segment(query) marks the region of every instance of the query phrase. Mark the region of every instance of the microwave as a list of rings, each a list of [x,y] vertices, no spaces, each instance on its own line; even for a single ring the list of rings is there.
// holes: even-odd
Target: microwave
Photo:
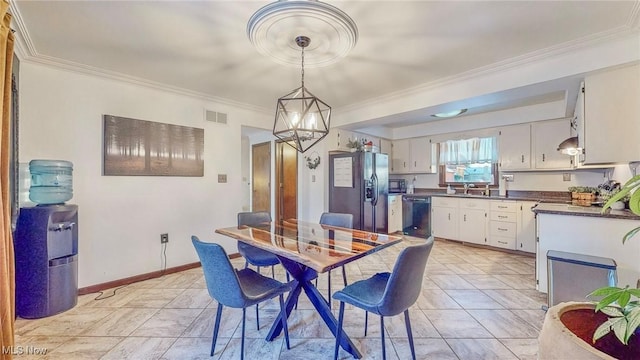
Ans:
[[[404,179],[389,179],[389,187],[388,192],[391,193],[406,193],[407,189],[406,184],[406,180]]]

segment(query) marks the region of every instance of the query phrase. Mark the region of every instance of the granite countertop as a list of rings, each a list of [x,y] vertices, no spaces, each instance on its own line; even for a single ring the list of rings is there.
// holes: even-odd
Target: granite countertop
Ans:
[[[634,214],[628,210],[616,210],[608,209],[603,213],[601,207],[591,206],[581,206],[566,204],[540,203],[533,210],[536,214],[540,213],[545,214],[571,215],[576,216],[598,217],[634,220],[640,220],[640,216]]]
[[[389,194],[392,195],[400,195],[408,197],[416,197],[435,196],[446,197],[469,198],[475,198],[493,200],[509,200],[532,201],[544,203],[553,203],[570,204],[571,200],[570,193],[566,192],[536,191],[511,191],[507,192],[507,196],[499,196],[499,192],[493,189],[492,188],[490,196],[481,195],[481,189],[470,189],[470,193],[465,195],[461,191],[454,194],[446,194],[446,189],[418,189],[412,194]]]

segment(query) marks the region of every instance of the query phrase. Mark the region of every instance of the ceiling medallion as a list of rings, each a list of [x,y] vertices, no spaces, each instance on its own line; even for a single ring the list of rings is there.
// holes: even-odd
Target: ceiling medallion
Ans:
[[[296,1],[281,0],[265,6],[255,12],[249,20],[247,26],[247,36],[260,53],[269,57],[282,64],[289,65],[298,65],[300,60],[300,50],[296,43],[291,41],[301,34],[316,40],[306,50],[305,66],[310,67],[318,67],[330,65],[345,57],[356,44],[358,39],[358,31],[355,22],[343,11],[331,5],[316,0]]]

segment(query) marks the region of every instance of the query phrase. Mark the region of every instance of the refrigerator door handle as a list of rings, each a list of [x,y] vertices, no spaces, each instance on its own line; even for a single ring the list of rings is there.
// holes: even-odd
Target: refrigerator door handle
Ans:
[[[377,205],[378,197],[378,178],[376,174],[374,173],[371,178],[373,191],[372,204],[374,207]]]

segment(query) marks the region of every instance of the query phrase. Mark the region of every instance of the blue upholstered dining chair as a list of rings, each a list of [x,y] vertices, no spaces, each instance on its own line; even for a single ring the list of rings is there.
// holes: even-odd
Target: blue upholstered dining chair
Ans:
[[[241,359],[244,359],[245,324],[246,308],[275,297],[279,297],[280,309],[280,317],[282,321],[287,349],[290,348],[283,294],[291,290],[291,283],[282,283],[274,279],[266,277],[248,268],[237,271],[233,267],[225,251],[219,244],[202,242],[196,236],[192,236],[192,242],[200,259],[209,295],[218,302],[210,356],[213,356],[217,339],[223,307],[242,308],[242,326]]]
[[[366,311],[367,317],[369,312],[380,315],[380,324],[383,359],[386,359],[384,330],[384,316],[394,316],[404,312],[406,326],[412,357],[416,359],[410,322],[408,308],[414,304],[420,293],[427,260],[433,246],[433,237],[431,237],[423,244],[408,247],[402,250],[396,261],[392,272],[379,273],[367,279],[356,282],[335,293],[332,298],[340,301],[338,325],[334,358],[337,359],[339,350],[339,340],[341,336],[344,313],[344,304],[347,303]],[[365,316],[365,335],[366,337],[367,318]]]
[[[353,228],[353,215],[346,213],[337,213],[325,212],[321,214],[319,223],[321,224],[339,227],[348,228]],[[329,307],[331,308],[331,270],[327,271],[328,283],[328,292],[327,299]],[[347,286],[347,280],[345,268],[344,266],[341,266],[342,274],[343,278],[344,286]],[[317,278],[316,280],[316,287],[317,285]]]
[[[280,262],[276,255],[272,253],[242,242],[238,241],[237,245],[238,251],[245,259],[245,269],[250,264],[256,267],[259,274],[261,266],[271,266],[272,272],[272,276],[275,280],[275,275],[274,266],[281,263]],[[247,226],[258,225],[265,223],[269,223],[273,220],[268,212],[241,212],[237,214],[237,220],[238,226],[245,225]],[[256,305],[256,322],[257,328],[259,331],[259,312],[258,305]],[[286,274],[287,282],[290,280],[288,272]]]

